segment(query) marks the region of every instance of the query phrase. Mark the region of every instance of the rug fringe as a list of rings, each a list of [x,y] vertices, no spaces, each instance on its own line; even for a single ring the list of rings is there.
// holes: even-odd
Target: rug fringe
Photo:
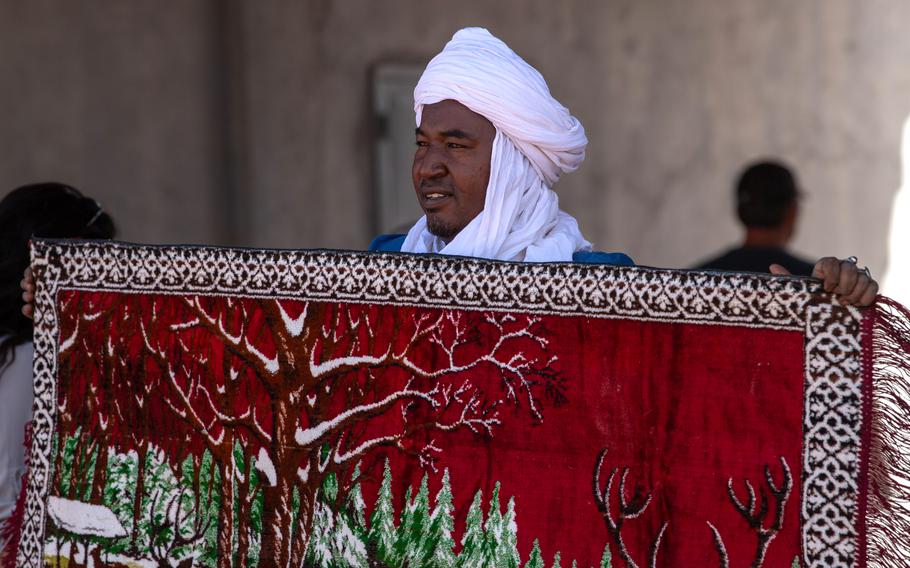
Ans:
[[[872,381],[871,432],[868,472],[868,491],[865,549],[868,566],[886,568],[910,566],[910,310],[897,302],[880,296],[872,313],[871,377]]]
[[[15,568],[20,536],[24,519],[26,492],[29,474],[29,461],[32,437],[32,423],[30,420],[25,427],[24,445],[25,451],[25,472],[21,479],[21,484],[14,511],[0,531],[0,544],[4,547],[0,551],[0,568]]]

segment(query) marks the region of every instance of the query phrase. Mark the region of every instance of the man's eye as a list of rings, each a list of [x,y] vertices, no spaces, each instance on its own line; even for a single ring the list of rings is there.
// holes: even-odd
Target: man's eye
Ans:
[[[457,143],[451,142],[446,145],[450,148],[457,149],[465,148],[465,146]]]
[[[418,140],[416,142],[416,146],[420,147],[424,147],[428,146],[428,143],[426,141]]]

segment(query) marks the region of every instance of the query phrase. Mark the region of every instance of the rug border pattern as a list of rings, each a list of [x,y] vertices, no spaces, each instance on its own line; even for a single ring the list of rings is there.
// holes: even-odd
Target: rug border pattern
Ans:
[[[293,251],[133,245],[124,243],[37,241],[32,244],[33,267],[42,272],[36,294],[35,348],[35,421],[27,504],[16,565],[40,568],[45,519],[43,496],[50,478],[55,407],[56,358],[45,355],[57,352],[55,297],[59,291],[72,289],[165,294],[236,295],[431,307],[452,307],[464,310],[506,310],[557,315],[767,328],[805,332],[807,366],[826,369],[813,380],[806,372],[804,419],[804,432],[812,431],[822,407],[825,419],[837,420],[840,429],[817,431],[813,445],[803,448],[803,548],[811,566],[855,566],[857,476],[862,415],[842,411],[860,394],[859,311],[834,305],[830,297],[820,294],[818,284],[806,279],[577,264],[521,264],[461,258],[337,251]],[[832,545],[820,522],[833,519],[842,530],[839,542]],[[835,479],[837,495],[818,489]]]

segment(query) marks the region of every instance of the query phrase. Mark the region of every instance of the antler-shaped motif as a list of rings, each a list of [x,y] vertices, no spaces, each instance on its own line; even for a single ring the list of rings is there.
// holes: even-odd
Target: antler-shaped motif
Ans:
[[[651,493],[646,493],[643,486],[637,484],[631,499],[627,499],[625,486],[630,467],[623,467],[619,476],[618,491],[619,509],[614,519],[611,507],[612,487],[620,468],[614,467],[610,472],[603,490],[600,478],[604,461],[608,450],[605,448],[599,453],[594,470],[593,485],[593,492],[596,505],[618,550],[621,557],[629,568],[639,568],[631,556],[622,537],[622,528],[626,520],[637,518],[648,508],[652,498]],[[667,526],[666,521],[662,526],[656,538],[651,547],[648,566],[652,568],[656,566],[657,557]]]
[[[733,478],[728,479],[727,490],[731,502],[738,513],[745,519],[749,526],[757,534],[757,546],[752,568],[758,568],[762,566],[770,543],[783,528],[785,506],[793,487],[792,474],[785,458],[781,456],[779,460],[782,466],[783,476],[781,484],[778,486],[774,479],[769,465],[765,465],[764,472],[768,491],[774,500],[774,511],[771,526],[764,526],[770,507],[769,497],[764,487],[759,487],[758,496],[749,479],[743,480],[749,497],[745,504],[740,500],[733,487]],[[729,558],[721,535],[714,525],[708,522],[720,557],[720,568],[729,568]]]

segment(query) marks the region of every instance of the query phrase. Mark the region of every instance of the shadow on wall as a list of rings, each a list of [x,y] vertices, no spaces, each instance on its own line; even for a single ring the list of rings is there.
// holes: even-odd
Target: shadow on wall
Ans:
[[[888,243],[888,267],[882,279],[882,293],[910,306],[910,114],[904,121],[902,133],[901,150],[901,184],[896,194],[893,202]]]

